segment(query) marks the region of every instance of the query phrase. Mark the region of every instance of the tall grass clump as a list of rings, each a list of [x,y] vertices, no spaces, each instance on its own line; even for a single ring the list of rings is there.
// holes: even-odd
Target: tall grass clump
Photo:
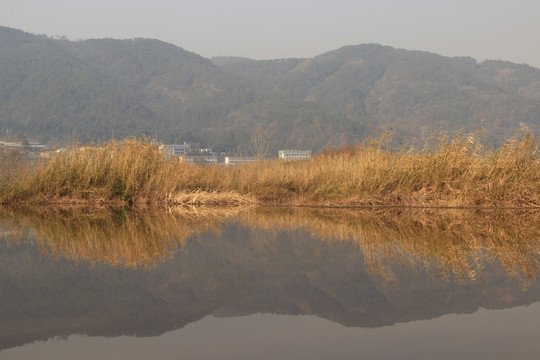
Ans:
[[[384,135],[377,139],[368,139],[364,143],[322,153],[307,161],[264,160],[235,167],[203,166],[166,158],[152,141],[131,139],[105,144],[101,146],[73,148],[40,163],[30,171],[22,171],[3,180],[0,202],[52,202],[73,201],[207,205],[235,205],[256,201],[269,204],[320,206],[407,206],[480,207],[540,207],[540,171],[539,140],[527,131],[509,140],[496,150],[485,150],[478,138],[472,135],[458,134],[450,139],[444,136],[435,137],[420,147],[409,146],[394,150],[388,145],[392,137]]]
[[[51,199],[91,199],[99,201],[108,201],[112,200],[131,201],[142,198],[161,197],[157,189],[170,187],[175,180],[174,173],[170,172],[164,157],[153,143],[130,139],[120,142],[112,142],[99,147],[84,147],[68,149],[63,153],[38,165],[33,174],[27,181],[28,191],[38,193],[40,197]]]
[[[163,200],[167,191],[171,191],[183,173],[177,171],[173,171],[172,164],[167,162],[154,143],[143,140],[128,139],[124,141],[108,143],[101,146],[77,147],[71,148],[49,159],[43,160],[29,174],[22,174],[10,184],[12,189],[9,200],[14,201],[88,201],[103,202],[120,201],[127,202],[140,201],[146,199]]]
[[[18,186],[15,186],[20,182],[18,181],[27,171],[28,165],[28,161],[26,161],[23,153],[17,150],[7,149],[0,149],[0,202],[5,198],[9,197],[18,190]]]
[[[451,139],[441,136],[427,145],[419,148],[411,147],[392,151],[382,139],[368,140],[361,144],[334,151],[326,151],[306,162],[291,162],[269,161],[246,165],[227,174],[227,181],[241,193],[248,193],[264,201],[302,205],[347,206],[428,206],[473,207],[540,207],[540,159],[538,155],[538,139],[526,131],[522,136],[510,139],[498,150],[486,151],[475,136],[458,134]]]
[[[25,202],[36,203],[67,203],[80,202],[134,204],[153,204],[162,205],[166,204],[241,205],[251,200],[225,188],[219,181],[220,177],[218,168],[185,163],[175,159],[167,158],[153,141],[133,139],[127,139],[122,141],[107,143],[100,146],[73,147],[48,159],[43,160],[30,170],[25,172],[19,172],[5,181],[4,191],[0,196],[0,202],[9,203]]]

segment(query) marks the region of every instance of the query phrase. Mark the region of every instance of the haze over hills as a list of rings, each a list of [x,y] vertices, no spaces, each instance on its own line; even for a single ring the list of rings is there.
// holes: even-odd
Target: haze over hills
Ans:
[[[145,135],[166,143],[190,141],[217,150],[248,154],[245,147],[254,132],[263,134],[272,152],[280,148],[309,148],[315,150],[363,140],[385,126],[393,126],[397,134],[420,137],[438,129],[475,131],[480,127],[486,128],[488,139],[500,141],[514,133],[523,122],[535,133],[540,133],[540,69],[495,60],[478,64],[471,58],[449,58],[424,52],[399,50],[374,44],[344,47],[313,58],[258,61],[242,58],[219,57],[211,60],[159,40],[142,39],[126,40],[102,39],[75,42],[35,35],[0,26],[0,136],[21,135],[50,142],[66,143],[75,138],[82,142]]]

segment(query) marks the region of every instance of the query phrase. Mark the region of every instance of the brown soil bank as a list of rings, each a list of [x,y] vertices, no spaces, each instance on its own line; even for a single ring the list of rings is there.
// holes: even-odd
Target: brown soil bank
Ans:
[[[454,207],[540,207],[540,171],[539,140],[533,134],[526,132],[509,140],[497,150],[485,151],[476,137],[468,135],[456,135],[451,141],[443,137],[420,148],[409,147],[396,151],[389,150],[384,137],[341,149],[324,152],[308,161],[287,162],[278,160],[264,160],[236,167],[206,166],[184,163],[176,159],[167,159],[153,142],[131,139],[99,146],[72,148],[32,167],[5,157],[1,161],[0,203],[63,203],[76,202],[129,204],[135,206],[142,204],[175,204],[236,205],[250,203],[313,206],[431,206]]]

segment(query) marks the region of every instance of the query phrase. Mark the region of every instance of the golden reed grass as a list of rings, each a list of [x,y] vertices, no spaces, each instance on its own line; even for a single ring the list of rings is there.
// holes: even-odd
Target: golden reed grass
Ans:
[[[228,184],[242,194],[249,194],[263,201],[301,205],[344,206],[434,206],[457,207],[540,207],[540,159],[538,150],[539,142],[531,133],[525,133],[522,137],[509,140],[497,151],[484,151],[475,137],[458,135],[451,141],[441,138],[434,147],[414,148],[391,151],[378,141],[371,141],[339,151],[327,152],[305,162],[293,162],[265,161],[235,169],[223,174]]]
[[[80,147],[72,148],[49,159],[44,160],[30,171],[21,171],[5,180],[0,190],[0,203],[39,203],[43,204],[60,203],[131,204],[177,204],[222,205],[226,204],[241,205],[253,201],[246,196],[240,196],[237,192],[224,190],[208,184],[208,178],[218,178],[217,169],[208,168],[179,162],[165,157],[154,143],[144,140],[127,139],[123,141],[108,143],[102,146]]]
[[[147,204],[169,204],[234,205],[252,203],[323,206],[404,206],[481,207],[540,207],[540,172],[539,139],[525,131],[521,136],[509,140],[497,150],[485,151],[475,136],[458,134],[451,140],[440,136],[434,145],[427,144],[420,148],[409,147],[396,151],[389,150],[384,143],[385,137],[335,151],[326,151],[308,161],[285,162],[277,160],[265,160],[234,167],[206,166],[184,163],[165,157],[154,143],[144,140],[129,139],[100,146],[71,149],[39,164],[29,171],[22,171],[5,179],[0,189],[0,203],[31,202],[35,203],[76,202]]]

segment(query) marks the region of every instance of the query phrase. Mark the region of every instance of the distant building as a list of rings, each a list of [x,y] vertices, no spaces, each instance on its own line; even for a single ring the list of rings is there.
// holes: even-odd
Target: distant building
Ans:
[[[2,145],[6,147],[17,148],[21,148],[23,146],[22,143],[23,142],[1,142]]]
[[[213,165],[217,164],[218,160],[217,156],[184,156],[181,160],[189,163],[208,164]]]
[[[0,146],[4,147],[13,148],[24,149],[30,151],[40,151],[45,149],[45,145],[44,145],[40,142],[33,142],[35,141],[30,142],[26,141],[16,142],[6,142],[0,141]]]
[[[278,150],[279,158],[285,160],[289,161],[296,160],[309,160],[311,157],[311,150]]]
[[[199,149],[199,153],[202,154],[204,154],[208,156],[212,156],[215,155],[215,154],[212,149],[208,148],[204,149]]]
[[[28,142],[28,145],[27,145],[29,149],[38,150],[40,150],[45,149],[45,145],[44,145],[40,142]]]
[[[191,149],[191,145],[185,143],[181,145],[173,144],[165,144],[160,146],[159,148],[162,153],[169,157],[180,156],[182,156],[188,153],[189,153],[190,149]]]
[[[252,162],[259,160],[261,158],[255,157],[225,157],[224,160],[224,164],[227,165],[235,165]]]

